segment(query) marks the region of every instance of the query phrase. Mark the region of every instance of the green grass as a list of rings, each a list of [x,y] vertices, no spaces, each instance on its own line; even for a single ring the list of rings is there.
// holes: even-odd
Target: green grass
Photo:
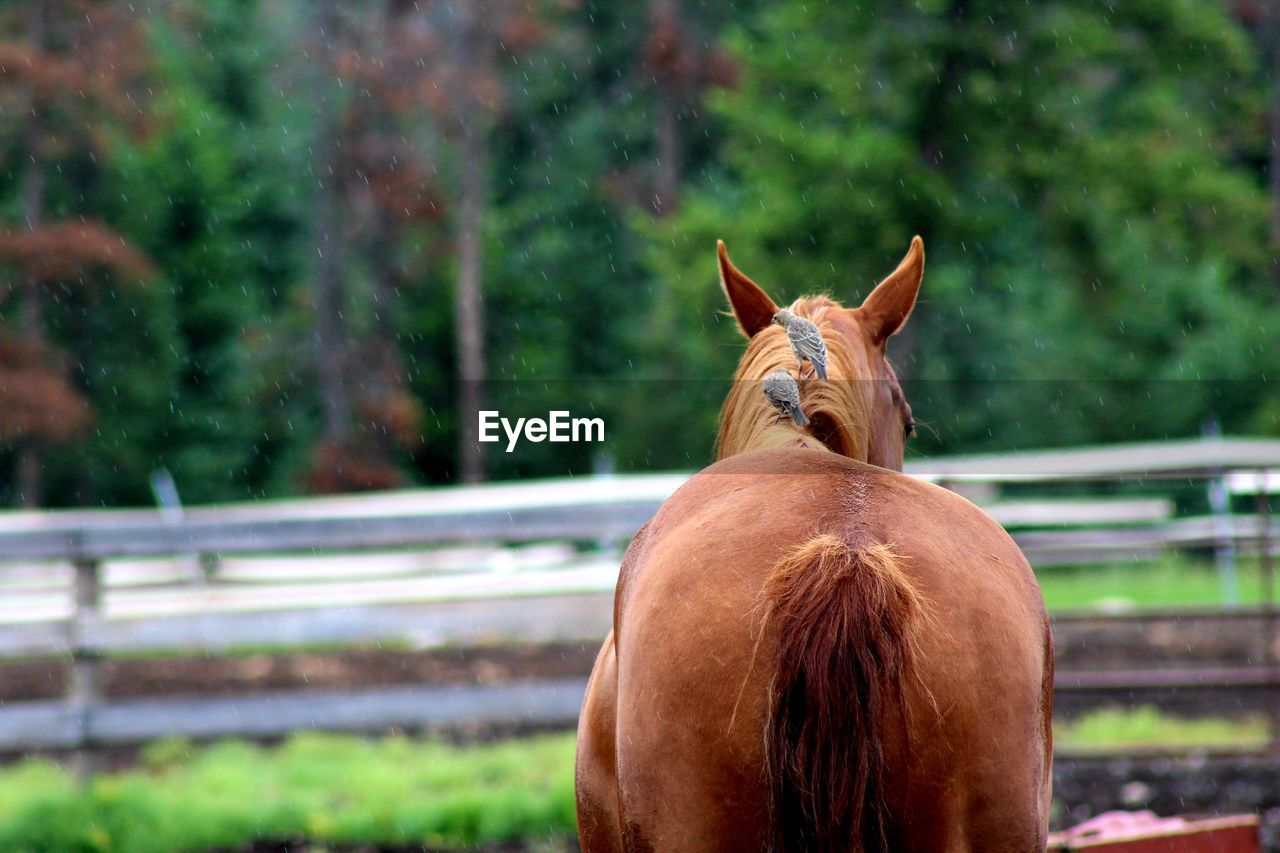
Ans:
[[[346,652],[383,652],[394,653],[421,651],[407,638],[393,637],[381,640],[364,642],[346,642],[342,641],[299,643],[264,643],[232,645],[215,649],[210,653],[222,658],[245,658],[263,655],[311,655],[338,654]],[[165,660],[192,655],[191,651],[163,648],[149,649],[124,649],[112,652],[111,660]],[[25,658],[14,656],[7,660],[21,660]],[[447,649],[451,647],[446,645],[438,648]]]
[[[461,749],[433,741],[393,737],[376,740],[348,736],[301,734],[274,748],[229,741],[200,749],[181,741],[164,741],[149,746],[135,770],[98,777],[81,790],[65,771],[46,760],[30,760],[0,771],[0,850],[16,853],[143,853],[232,848],[260,839],[305,838],[322,844],[373,845],[423,844],[450,849],[497,841],[562,839],[574,833],[573,734],[561,734]],[[1185,719],[1165,716],[1150,707],[1129,711],[1098,711],[1054,727],[1059,749],[1104,750],[1138,747],[1188,747],[1244,748],[1260,745],[1266,738],[1265,720]]]
[[[560,735],[465,748],[403,738],[368,740],[347,736],[301,734],[272,749],[232,741],[197,750],[171,740],[150,747],[138,769],[97,778],[79,791],[65,771],[47,761],[31,760],[0,772],[0,851],[147,853],[237,846],[261,838],[301,837],[334,844],[423,844],[455,848],[487,842],[545,838],[574,833],[573,737]]]
[[[1224,604],[1219,577],[1211,561],[1172,555],[1161,560],[1126,563],[1111,563],[1094,566],[1044,568],[1036,571],[1048,608],[1061,610],[1094,609],[1102,607],[1125,608],[1195,606],[1218,606]],[[1259,603],[1261,587],[1256,560],[1239,559],[1237,563],[1238,582],[1241,604]]]
[[[1099,710],[1082,716],[1068,723],[1056,721],[1054,725],[1055,749],[1088,750],[1118,750],[1126,748],[1165,748],[1197,747],[1226,749],[1243,749],[1260,747],[1266,743],[1268,731],[1267,720],[1260,715],[1247,717],[1239,721],[1216,718],[1192,719],[1168,716],[1148,705],[1130,710]]]

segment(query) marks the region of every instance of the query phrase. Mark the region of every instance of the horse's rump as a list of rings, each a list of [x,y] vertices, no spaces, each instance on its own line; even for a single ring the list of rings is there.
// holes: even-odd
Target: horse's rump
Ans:
[[[898,474],[814,450],[771,450],[733,456],[696,476],[671,497],[629,551],[619,579],[616,622],[616,735],[617,787],[600,785],[595,800],[614,799],[627,849],[732,850],[963,850],[963,838],[982,838],[991,849],[1042,850],[1043,808],[1047,808],[1046,624],[1029,569],[1006,534],[986,515],[952,493]]]
[[[765,752],[771,791],[773,846],[776,851],[882,849],[887,847],[887,808],[882,785],[884,777],[884,716],[890,705],[902,709],[901,684],[912,675],[912,629],[925,605],[888,544],[848,542],[830,534],[817,536],[799,545],[776,566],[763,589],[764,615],[761,638],[771,637],[776,644],[765,737]]]

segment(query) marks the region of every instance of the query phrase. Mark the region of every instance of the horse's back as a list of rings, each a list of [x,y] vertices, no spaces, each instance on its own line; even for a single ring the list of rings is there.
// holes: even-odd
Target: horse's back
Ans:
[[[631,849],[756,849],[768,845],[770,798],[763,747],[775,653],[767,637],[758,643],[765,586],[782,559],[816,536],[832,536],[851,543],[889,545],[928,607],[915,627],[915,677],[900,685],[905,713],[884,720],[885,794],[894,819],[888,828],[898,849],[1030,849],[1040,843],[1047,798],[1047,629],[1042,602],[1026,561],[1006,534],[981,511],[947,491],[821,451],[775,450],[733,456],[701,472],[671,497],[628,551],[616,596],[613,671],[616,675],[616,789],[623,834]]]

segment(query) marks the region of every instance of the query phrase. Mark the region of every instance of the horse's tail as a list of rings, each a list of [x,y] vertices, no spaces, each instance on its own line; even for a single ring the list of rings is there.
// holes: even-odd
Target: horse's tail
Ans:
[[[890,702],[901,702],[900,684],[912,673],[912,623],[925,606],[889,545],[852,545],[834,536],[824,534],[801,544],[776,566],[765,587],[763,638],[776,637],[775,675],[770,688],[765,747],[772,808],[773,848],[778,853],[795,851],[884,850],[888,845],[886,807],[883,789],[883,715]]]

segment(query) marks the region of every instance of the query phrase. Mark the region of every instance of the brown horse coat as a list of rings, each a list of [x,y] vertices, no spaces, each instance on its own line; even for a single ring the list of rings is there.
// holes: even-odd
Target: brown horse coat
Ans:
[[[614,626],[597,659],[580,722],[576,781],[583,850],[778,850],[1043,851],[1050,801],[1052,652],[1045,608],[1031,570],[1011,538],[981,510],[948,491],[830,451],[842,437],[795,430],[790,446],[773,435],[762,450],[742,449],[702,471],[675,493],[636,537],[623,560],[615,601]],[[874,457],[876,424],[904,406],[879,390],[867,390],[865,411],[856,414],[861,445]],[[745,331],[767,314],[768,305],[743,311],[725,284]],[[831,319],[865,331],[871,296],[862,308]],[[874,375],[874,334],[862,375]],[[909,304],[890,321],[893,334],[909,312]],[[829,423],[848,426],[835,411]],[[844,377],[857,367],[851,355]]]

